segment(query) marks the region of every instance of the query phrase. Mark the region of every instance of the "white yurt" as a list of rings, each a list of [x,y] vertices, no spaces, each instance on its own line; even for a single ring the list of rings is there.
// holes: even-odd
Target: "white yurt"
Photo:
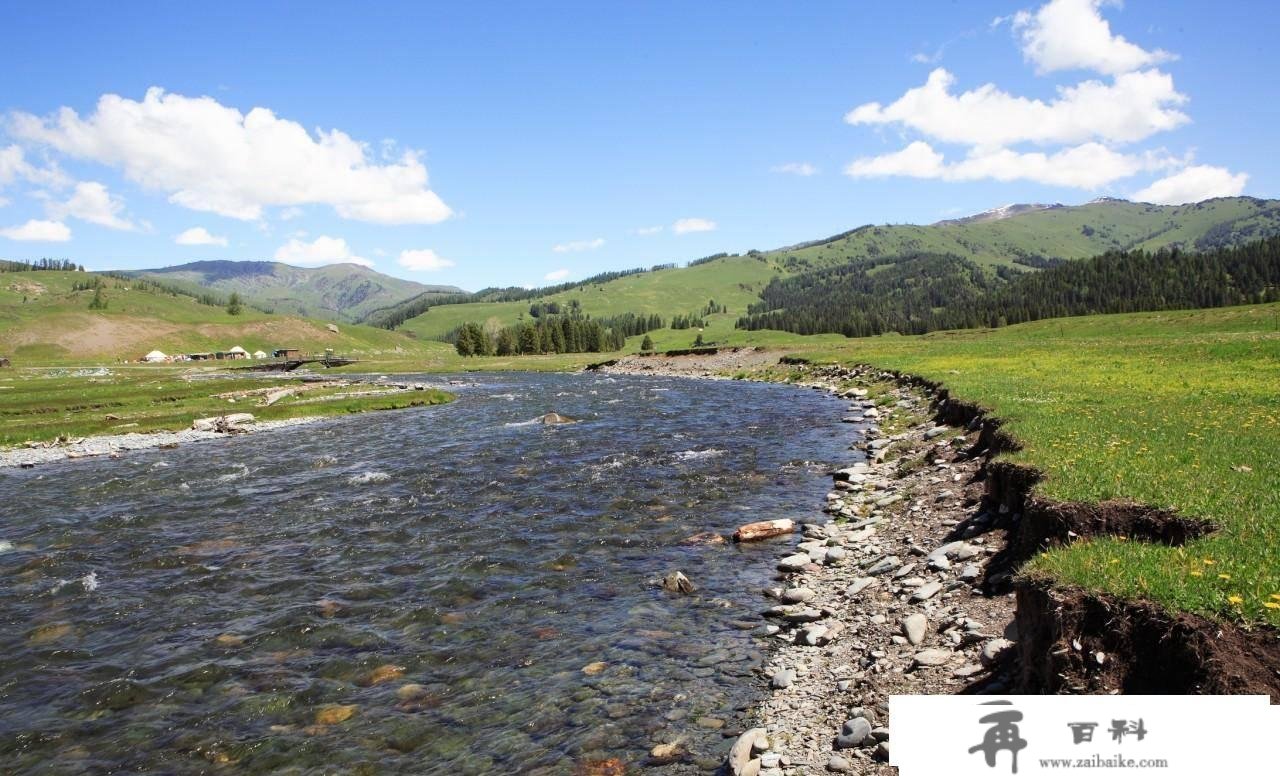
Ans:
[[[245,359],[249,358],[249,353],[238,345],[231,348],[228,353],[232,359]]]
[[[153,350],[145,356],[142,361],[155,363],[156,362],[164,362],[168,360],[167,355],[162,352],[157,350]]]
[[[254,352],[253,357],[255,359],[263,359],[267,358],[268,354],[261,350],[257,350],[259,351]]]

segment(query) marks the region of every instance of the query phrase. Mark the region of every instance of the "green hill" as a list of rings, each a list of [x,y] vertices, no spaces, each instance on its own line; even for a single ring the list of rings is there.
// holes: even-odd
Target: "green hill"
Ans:
[[[293,315],[268,314],[246,306],[240,315],[231,316],[224,307],[200,303],[199,299],[142,281],[81,272],[51,271],[22,272],[0,272],[0,355],[11,356],[14,366],[108,359],[136,359],[152,350],[174,353],[226,350],[238,344],[251,352],[286,347],[318,352],[327,348],[362,357],[415,357],[439,350],[430,343],[420,343],[400,333],[345,323],[337,325]],[[82,287],[100,282],[104,309],[89,309],[96,292]]]
[[[699,262],[685,268],[659,269],[515,301],[493,301],[502,292],[478,293],[467,304],[438,304],[398,327],[421,338],[439,337],[465,322],[508,326],[527,314],[532,303],[578,300],[584,314],[600,317],[629,312],[669,316],[699,312],[711,299],[729,309],[723,314],[708,316],[705,338],[710,341],[756,342],[763,334],[734,334],[733,324],[773,278],[860,261],[926,253],[955,255],[991,270],[1002,266],[1032,270],[1046,259],[1081,259],[1116,250],[1149,249],[1175,245],[1194,251],[1227,246],[1280,234],[1280,201],[1235,197],[1179,206],[1161,206],[1106,198],[1077,206],[1012,206],[972,217],[923,225],[865,226],[833,237],[769,251],[757,251]],[[687,346],[693,335],[681,330],[653,337],[659,346]]]
[[[358,321],[370,312],[425,293],[459,294],[462,290],[452,286],[431,286],[386,275],[356,264],[337,264],[314,268],[301,268],[278,262],[256,261],[200,261],[165,268],[130,271],[130,275],[149,278],[194,291],[211,291],[226,296],[233,292],[237,293],[249,304],[268,311],[336,320]]]

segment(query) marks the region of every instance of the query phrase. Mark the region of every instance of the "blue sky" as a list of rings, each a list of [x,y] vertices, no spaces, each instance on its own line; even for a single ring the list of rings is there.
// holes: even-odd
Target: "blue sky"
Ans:
[[[535,285],[617,269],[790,244],[870,223],[930,222],[1023,200],[1077,203],[1104,195],[1172,202],[1235,193],[1274,197],[1280,178],[1273,150],[1280,94],[1268,50],[1280,28],[1268,5],[1059,0],[1022,4],[1015,2],[746,4],[740,3],[500,3],[347,5],[302,3],[130,4],[57,3],[8,5],[0,17],[0,258],[69,257],[94,269],[158,266],[199,259],[280,259],[313,264],[354,259],[403,278],[464,286]]]

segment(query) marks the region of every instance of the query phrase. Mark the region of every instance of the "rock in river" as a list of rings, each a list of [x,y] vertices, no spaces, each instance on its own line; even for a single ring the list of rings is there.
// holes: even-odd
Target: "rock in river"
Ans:
[[[672,592],[687,594],[693,593],[695,588],[692,582],[680,571],[672,571],[663,578],[661,585],[663,589]]]
[[[794,529],[794,523],[790,518],[779,519],[755,522],[741,526],[735,531],[734,540],[741,542],[755,541],[792,533]]]

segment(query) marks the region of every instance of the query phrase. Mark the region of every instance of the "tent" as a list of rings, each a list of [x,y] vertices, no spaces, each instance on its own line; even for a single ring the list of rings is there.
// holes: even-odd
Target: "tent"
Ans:
[[[162,352],[157,350],[154,350],[144,356],[143,361],[148,362],[163,362],[168,360],[168,356]]]
[[[227,352],[230,357],[234,359],[249,358],[249,355],[247,351],[238,345],[233,347]]]
[[[253,359],[263,359],[267,358],[267,353],[261,350],[257,350],[253,355]]]

